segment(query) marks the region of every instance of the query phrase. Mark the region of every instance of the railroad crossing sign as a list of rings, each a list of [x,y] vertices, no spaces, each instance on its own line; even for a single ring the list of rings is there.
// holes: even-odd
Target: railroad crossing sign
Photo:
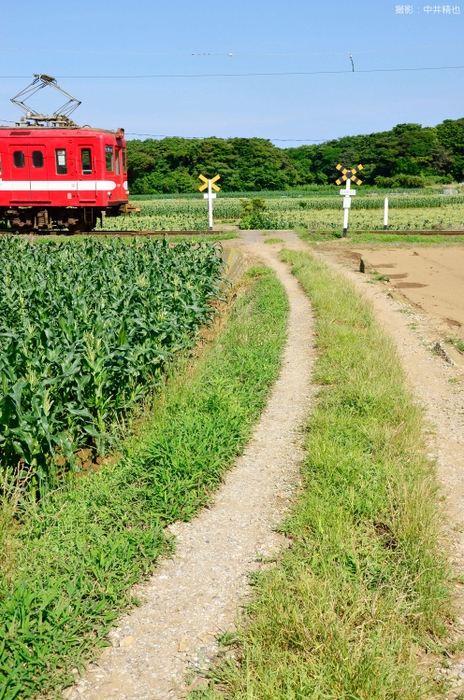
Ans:
[[[215,184],[220,178],[220,175],[216,175],[215,177],[210,180],[208,180],[205,176],[201,175],[200,174],[199,179],[203,181],[204,184],[199,188],[199,192],[204,190],[208,187],[208,183],[211,182],[212,190],[213,188],[216,192],[220,191],[220,187]]]
[[[364,169],[360,163],[357,168],[353,168],[350,170],[345,169],[340,163],[336,167],[337,170],[341,171],[342,175],[339,179],[335,180],[337,185],[341,185],[349,180],[353,181],[355,184],[360,185],[362,184],[362,181],[356,177],[356,173]]]
[[[202,175],[199,175],[199,179],[205,184],[200,185],[199,191],[201,192],[206,189],[209,191],[202,196],[209,201],[208,203],[209,230],[213,230],[213,199],[216,198],[216,194],[212,192],[213,188],[217,193],[221,189],[215,183],[220,179],[220,175],[216,175],[213,179],[209,179]]]
[[[340,194],[344,196],[343,205],[344,214],[343,233],[343,237],[347,237],[348,223],[348,218],[349,210],[351,207],[351,196],[356,195],[356,190],[351,190],[351,181],[355,182],[357,185],[361,185],[362,181],[355,175],[364,168],[361,164],[350,170],[346,169],[340,163],[336,167],[337,170],[341,171],[341,177],[335,181],[338,186],[346,183],[346,187],[340,190]]]

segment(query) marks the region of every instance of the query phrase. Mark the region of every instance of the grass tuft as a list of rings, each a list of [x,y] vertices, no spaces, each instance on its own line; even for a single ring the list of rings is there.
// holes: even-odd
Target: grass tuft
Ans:
[[[432,245],[448,246],[457,245],[462,245],[464,242],[464,235],[457,233],[454,235],[422,235],[418,233],[398,234],[393,231],[390,233],[348,233],[348,239],[342,239],[342,230],[313,231],[300,228],[293,229],[301,239],[308,243],[333,242],[340,240],[343,245],[350,244],[356,245],[365,244],[377,244],[381,245],[392,244],[418,244],[426,247]]]
[[[434,683],[418,673],[418,661],[445,631],[450,609],[446,555],[439,546],[440,520],[433,467],[426,458],[422,434],[422,411],[409,390],[393,344],[374,319],[372,308],[345,280],[309,254],[283,251],[282,258],[289,263],[314,306],[319,354],[314,377],[321,390],[308,422],[303,469],[304,486],[299,501],[283,527],[292,545],[281,556],[276,567],[256,577],[256,597],[246,613],[238,649],[242,661],[238,669],[231,662],[214,671],[218,684],[204,697],[337,700],[415,700],[430,696]]]
[[[453,345],[459,352],[464,353],[464,342],[462,339],[458,338],[451,337],[444,340],[445,343]]]
[[[264,243],[269,244],[273,244],[284,243],[284,240],[280,238],[275,237],[271,237],[264,240]]]

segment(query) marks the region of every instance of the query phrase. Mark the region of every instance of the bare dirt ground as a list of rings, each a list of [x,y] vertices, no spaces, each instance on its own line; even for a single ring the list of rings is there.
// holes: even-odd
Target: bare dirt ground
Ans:
[[[208,509],[203,510],[191,523],[177,523],[170,529],[178,541],[175,557],[162,560],[152,578],[134,590],[144,603],[122,619],[111,635],[111,645],[76,684],[65,691],[66,698],[92,700],[150,700],[181,698],[188,692],[187,672],[199,669],[218,655],[217,636],[234,627],[240,607],[250,596],[249,573],[267,565],[265,561],[283,547],[284,539],[275,532],[275,525],[280,522],[299,482],[299,463],[302,458],[300,429],[309,409],[311,393],[310,382],[313,353],[311,309],[308,300],[295,279],[278,259],[276,250],[262,244],[262,236],[245,235],[243,241],[231,241],[236,248],[238,243],[249,258],[268,264],[275,269],[288,294],[291,306],[287,340],[281,373],[252,438]],[[201,678],[193,676],[192,687],[201,682]]]
[[[349,248],[353,253],[367,259],[378,272],[390,278],[390,286],[398,290],[418,308],[434,319],[444,334],[464,338],[464,248],[420,247],[379,248],[378,246],[369,248]]]

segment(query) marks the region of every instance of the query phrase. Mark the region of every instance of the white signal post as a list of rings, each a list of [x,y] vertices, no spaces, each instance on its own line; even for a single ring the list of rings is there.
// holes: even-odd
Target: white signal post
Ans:
[[[335,167],[342,172],[342,177],[337,180],[335,184],[340,185],[345,181],[346,185],[345,189],[340,189],[340,194],[344,196],[343,205],[344,214],[343,227],[343,238],[347,237],[349,214],[349,210],[351,207],[351,197],[356,195],[356,190],[351,190],[351,180],[353,180],[356,184],[361,185],[363,182],[356,177],[357,172],[363,169],[362,164],[351,170],[344,169],[340,164]]]
[[[384,206],[384,230],[388,230],[389,207],[389,202],[388,197],[385,197]]]
[[[211,232],[213,229],[213,201],[216,197],[216,194],[212,191],[213,189],[217,192],[221,189],[215,183],[220,179],[220,175],[216,175],[213,179],[209,179],[202,175],[200,175],[199,178],[204,184],[200,186],[199,191],[201,192],[206,189],[209,191],[203,195],[204,199],[208,199],[208,207],[209,229]]]

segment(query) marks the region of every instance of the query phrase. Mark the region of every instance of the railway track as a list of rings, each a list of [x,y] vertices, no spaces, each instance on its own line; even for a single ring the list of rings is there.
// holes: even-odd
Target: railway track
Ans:
[[[222,231],[211,231],[207,230],[203,231],[126,231],[100,230],[89,232],[80,232],[70,233],[66,231],[57,231],[22,234],[16,233],[10,230],[0,230],[0,235],[13,235],[24,236],[44,237],[67,236],[71,237],[76,235],[95,236],[106,236],[108,235],[126,237],[139,237],[162,236],[182,236],[221,235],[228,232]]]
[[[223,235],[232,232],[219,230],[213,231],[206,230],[196,231],[128,231],[100,230],[89,232],[80,232],[70,233],[66,231],[54,231],[23,234],[16,233],[10,230],[0,230],[0,235],[6,235],[31,236],[39,238],[62,236],[68,236],[70,237],[78,235],[91,236],[108,236],[126,237],[177,236],[206,236]],[[459,230],[383,230],[361,231],[349,231],[348,236],[355,236],[365,234],[378,234],[379,236],[392,234],[397,235],[446,236],[464,236],[464,229]]]

